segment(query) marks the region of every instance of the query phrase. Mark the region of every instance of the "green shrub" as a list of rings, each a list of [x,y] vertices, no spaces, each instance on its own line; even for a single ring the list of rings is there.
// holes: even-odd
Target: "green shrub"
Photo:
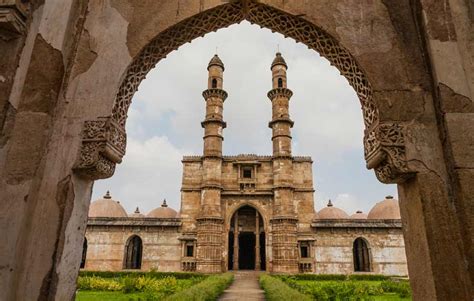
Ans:
[[[265,296],[267,300],[271,301],[288,300],[295,300],[308,301],[312,300],[311,297],[307,296],[285,284],[281,279],[277,279],[281,277],[274,277],[264,274],[259,277],[260,285],[265,292]],[[293,278],[289,281],[295,281]]]
[[[214,276],[210,276],[205,279],[197,284],[186,289],[180,291],[172,295],[165,299],[169,301],[186,301],[191,300],[198,301],[216,300],[228,286],[232,283],[233,279],[233,275],[230,273],[223,274]]]
[[[85,276],[87,277],[79,277],[78,280],[78,289],[84,290],[111,291],[118,291],[122,290],[122,283],[114,279],[106,279],[98,277],[93,276],[91,277]]]
[[[390,280],[386,280],[381,283],[381,288],[382,288],[384,292],[396,293],[402,298],[407,298],[411,296],[411,289],[408,281],[398,281],[398,282]]]

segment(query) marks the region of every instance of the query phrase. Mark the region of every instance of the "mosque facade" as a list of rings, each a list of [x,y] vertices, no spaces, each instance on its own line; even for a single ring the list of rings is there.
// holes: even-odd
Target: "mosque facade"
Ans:
[[[290,118],[289,103],[293,93],[287,86],[287,65],[281,54],[277,53],[271,65],[272,90],[267,93],[272,109],[272,115],[268,125],[272,131],[273,154],[268,156],[248,154],[226,156],[222,154],[223,131],[226,127],[223,110],[227,94],[223,87],[224,64],[216,54],[208,64],[208,89],[203,92],[206,105],[206,115],[201,124],[204,129],[203,155],[183,157],[183,174],[181,192],[181,207],[179,212],[169,207],[165,200],[161,206],[144,215],[137,210],[130,214],[108,193],[101,199],[91,203],[81,268],[88,270],[100,270],[115,271],[132,269],[166,271],[193,271],[205,273],[217,273],[232,270],[262,270],[274,273],[303,273],[336,274],[367,273],[404,276],[408,275],[398,201],[390,196],[375,205],[367,215],[359,211],[351,215],[336,207],[329,201],[326,207],[316,213],[314,207],[314,192],[311,157],[293,156],[291,129],[294,123]]]

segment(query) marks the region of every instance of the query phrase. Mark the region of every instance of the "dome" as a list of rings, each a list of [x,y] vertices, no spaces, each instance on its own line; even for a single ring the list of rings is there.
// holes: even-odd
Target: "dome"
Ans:
[[[363,212],[359,210],[357,211],[349,217],[352,219],[367,219],[367,214],[363,213]]]
[[[130,214],[129,217],[140,218],[146,217],[145,216],[145,215],[141,213],[140,212],[139,208],[137,206],[136,209],[134,212],[135,213]]]
[[[221,60],[218,56],[219,55],[215,54],[210,61],[207,68],[209,70],[210,67],[214,65],[216,66],[220,66],[223,70],[225,69],[224,66],[223,62]]]
[[[400,219],[400,210],[399,206],[398,201],[391,196],[387,196],[383,201],[377,203],[370,211],[368,215],[368,219]]]
[[[161,206],[155,209],[154,209],[146,215],[148,216],[146,217],[157,218],[176,218],[177,216],[177,212],[173,209],[168,207],[168,206],[166,203],[166,198]]]
[[[286,67],[284,68],[288,68],[286,63],[280,52],[277,52],[275,57],[271,65],[271,70],[274,66],[278,65],[282,65]]]
[[[330,199],[326,207],[319,211],[318,216],[319,219],[348,219],[349,215],[344,211],[343,210],[333,206],[333,205]]]
[[[108,190],[106,194],[102,199],[99,199],[91,203],[89,210],[89,217],[127,217],[127,213],[118,201],[112,199]]]

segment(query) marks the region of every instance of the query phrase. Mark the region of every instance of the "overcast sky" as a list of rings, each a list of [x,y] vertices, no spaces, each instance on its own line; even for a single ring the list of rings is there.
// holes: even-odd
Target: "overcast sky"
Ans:
[[[268,126],[271,116],[271,104],[266,95],[271,88],[271,75],[270,66],[278,46],[288,65],[288,86],[294,93],[290,103],[290,114],[295,124],[292,130],[294,155],[308,155],[312,157],[316,210],[325,207],[328,199],[350,214],[359,209],[366,212],[386,195],[397,195],[396,186],[378,183],[373,171],[366,170],[363,155],[363,124],[360,104],[354,91],[336,68],[314,51],[288,38],[244,21],[244,22],[194,40],[169,54],[167,58],[160,61],[141,84],[133,100],[126,125],[128,138],[127,148],[123,163],[118,165],[114,177],[95,182],[92,200],[102,197],[107,189],[130,213],[138,206],[143,214],[159,206],[165,197],[171,207],[179,210],[183,155],[202,155],[203,133],[200,123],[204,118],[206,104],[200,93],[207,88],[207,64],[216,51],[225,64],[224,89],[230,94],[224,104],[224,120],[228,123],[224,133],[223,151],[225,156],[248,152],[266,156],[272,154],[271,131]]]

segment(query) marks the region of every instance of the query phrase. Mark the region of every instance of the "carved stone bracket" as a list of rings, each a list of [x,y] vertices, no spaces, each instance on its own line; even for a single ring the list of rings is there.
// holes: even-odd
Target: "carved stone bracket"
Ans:
[[[124,129],[120,127],[118,123],[114,122],[111,117],[102,117],[97,120],[85,121],[81,136],[82,136],[82,145],[79,156],[74,169],[77,173],[86,178],[94,180],[107,178],[112,176],[115,170],[115,165],[121,162],[125,153],[126,141],[126,135]]]
[[[405,149],[405,127],[398,123],[387,122],[377,124],[373,129],[365,132],[364,143],[365,157],[368,169],[374,169],[377,177],[382,183],[401,183],[414,175],[414,171],[409,170],[407,163]]]
[[[17,37],[17,36],[26,34],[26,21],[25,10],[24,5],[17,4],[15,0],[7,0],[0,3],[0,38],[7,40]]]

